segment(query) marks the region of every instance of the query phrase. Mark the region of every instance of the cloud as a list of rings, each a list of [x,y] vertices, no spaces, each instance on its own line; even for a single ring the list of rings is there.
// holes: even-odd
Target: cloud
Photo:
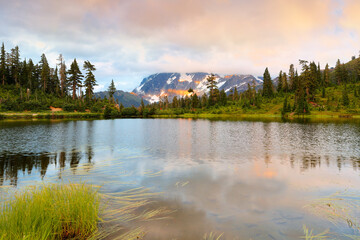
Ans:
[[[357,51],[360,29],[358,24],[360,5],[356,0],[293,0],[255,0],[251,1],[239,0],[173,0],[169,1],[157,0],[96,0],[60,1],[38,0],[31,1],[19,0],[8,1],[0,0],[3,7],[0,9],[1,33],[7,45],[19,44],[24,57],[39,57],[43,52],[52,57],[62,52],[69,63],[75,57],[82,60],[89,60],[96,63],[99,81],[105,86],[112,79],[123,83],[125,90],[131,90],[148,74],[161,71],[209,71],[223,73],[248,73],[258,75],[268,66],[275,76],[280,69],[287,70],[290,63],[297,63],[298,59],[321,61],[325,65],[328,61],[332,66],[338,58],[348,59]]]

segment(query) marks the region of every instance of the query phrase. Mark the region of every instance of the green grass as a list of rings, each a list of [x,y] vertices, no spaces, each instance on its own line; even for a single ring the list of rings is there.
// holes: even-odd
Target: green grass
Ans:
[[[47,184],[39,186],[26,188],[25,190],[16,192],[10,199],[5,199],[1,202],[0,209],[0,239],[74,239],[87,239],[96,233],[99,216],[100,196],[95,188],[89,185],[83,184]]]
[[[1,113],[0,118],[1,119],[99,119],[103,117],[103,113],[99,113],[77,112],[53,112],[47,111],[49,112],[35,112],[37,113],[29,112],[5,112]]]

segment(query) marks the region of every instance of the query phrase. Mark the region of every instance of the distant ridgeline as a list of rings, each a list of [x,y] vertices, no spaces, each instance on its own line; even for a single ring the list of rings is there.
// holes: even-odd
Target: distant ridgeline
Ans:
[[[133,90],[134,93],[153,103],[159,101],[161,97],[167,96],[171,101],[175,95],[176,96],[184,97],[189,94],[188,90],[191,89],[199,96],[203,95],[204,93],[208,93],[207,83],[207,79],[211,74],[209,73],[195,72],[193,73],[159,73],[151,75],[143,80],[139,86]],[[243,92],[247,90],[249,84],[253,84],[257,87],[262,86],[262,77],[255,77],[251,75],[244,75],[238,74],[221,76],[218,74],[214,74],[216,79],[216,85],[219,90],[224,90],[228,95],[231,90],[236,88],[239,92]]]
[[[271,77],[267,67],[264,72],[263,77],[255,77],[251,75],[224,75],[196,72],[192,73],[158,73],[145,78],[133,92],[151,102],[151,106],[157,110],[158,115],[180,115],[185,113],[200,114],[240,114],[249,113],[273,115],[281,115],[285,117],[291,117],[295,115],[304,115],[313,112],[320,115],[333,115],[349,117],[353,115],[360,115],[360,59],[353,56],[349,62],[343,63],[338,60],[334,69],[327,64],[321,69],[320,63],[310,62],[303,60],[299,60],[300,70],[295,69],[294,65],[290,64],[288,72],[281,71],[275,79]]]
[[[141,103],[142,98],[134,94],[128,93],[130,92],[125,92],[120,90],[116,90],[113,96],[115,100],[115,102],[117,102],[125,107],[129,107],[133,106],[138,107],[142,104]],[[102,92],[98,92],[94,93],[95,97],[98,98],[104,99],[105,98],[109,98],[109,92],[107,91],[100,91]],[[143,101],[145,105],[149,104],[149,102],[144,99]]]
[[[360,115],[360,59],[353,56],[349,62],[343,64],[338,60],[334,69],[327,64],[322,69],[318,63],[299,60],[300,70],[295,69],[292,63],[288,71],[281,71],[275,79],[271,77],[267,67],[262,77],[255,77],[251,75],[223,75],[199,72],[189,73],[157,73],[146,78],[130,93],[116,90],[113,80],[105,92],[94,93],[94,87],[97,83],[94,73],[97,68],[87,60],[80,68],[75,58],[68,68],[60,53],[56,66],[50,67],[45,54],[41,54],[41,62],[35,63],[30,59],[21,60],[19,48],[17,46],[9,52],[6,51],[3,43],[0,54],[0,112],[15,111],[19,112],[56,111],[101,113],[105,117],[145,117],[153,115],[208,114],[264,114],[290,116],[317,113],[342,116]],[[0,118],[7,117],[9,113],[1,113]]]

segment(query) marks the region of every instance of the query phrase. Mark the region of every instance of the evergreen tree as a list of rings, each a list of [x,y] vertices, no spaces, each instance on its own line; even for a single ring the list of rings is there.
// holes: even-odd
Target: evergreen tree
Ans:
[[[291,91],[294,91],[295,89],[295,82],[294,84],[295,76],[295,71],[294,66],[295,65],[291,64],[289,70],[289,87]]]
[[[67,73],[70,75],[68,80],[69,84],[72,88],[72,97],[74,101],[76,97],[76,92],[82,85],[82,80],[83,76],[80,70],[77,62],[75,58],[71,65],[69,70]]]
[[[266,68],[264,73],[263,76],[264,80],[263,81],[263,96],[269,98],[273,97],[274,93],[274,90],[270,74],[268,70],[268,68]]]
[[[288,81],[287,80],[287,76],[285,72],[283,72],[282,77],[283,86],[283,90],[285,93],[289,91]]]
[[[178,108],[179,105],[177,96],[174,96],[173,100],[172,101],[172,108]]]
[[[341,64],[339,59],[338,58],[335,68],[335,76],[336,82],[339,86],[343,81],[344,80],[343,77],[344,76],[343,69],[342,64]]]
[[[60,82],[60,86],[61,96],[63,97],[67,92],[67,83],[66,74],[67,74],[65,62],[63,58],[62,54],[60,54],[58,59],[56,59],[60,62],[58,64],[59,68]]]
[[[108,90],[109,96],[112,102],[113,101],[114,103],[113,95],[115,94],[116,90],[116,88],[113,80],[112,79],[110,86],[109,84]]]
[[[18,86],[19,84],[19,80],[20,62],[20,52],[18,46],[14,47],[16,48],[11,49],[11,53],[9,57],[10,63],[10,67],[11,77],[12,83],[13,83]]]
[[[199,103],[199,99],[196,93],[192,95],[191,98],[191,106],[193,109],[198,107]]]
[[[94,86],[98,85],[96,83],[95,75],[94,77],[93,71],[97,70],[96,69],[95,66],[88,61],[85,61],[84,64],[84,70],[88,71],[86,73],[84,84],[84,85],[86,89],[86,98],[88,102],[91,98],[92,99],[94,87]]]
[[[330,85],[330,73],[329,66],[330,65],[326,64],[326,67],[325,67],[323,79],[324,79],[324,84],[326,87]]]
[[[347,91],[346,84],[342,93],[342,102],[344,106],[348,106],[350,103],[349,97]]]
[[[47,92],[47,84],[49,83],[50,79],[50,68],[48,62],[44,53],[43,53],[41,57],[40,64],[39,62],[41,71],[40,76],[41,80],[42,88],[44,92]]]
[[[60,89],[60,81],[58,75],[58,69],[56,65],[55,69],[51,68],[51,79],[50,84],[51,82],[50,92],[52,93],[56,93],[59,97]]]
[[[218,94],[218,89],[216,83],[216,78],[214,74],[213,73],[207,77],[207,87],[209,90],[209,97],[208,101],[210,106],[214,105],[216,103]]]
[[[0,58],[0,80],[2,83],[2,85],[4,85],[6,81],[6,54],[4,44],[3,42],[2,44]]]
[[[278,79],[277,92],[280,93],[283,91],[283,84],[282,75],[282,71],[280,71]]]
[[[27,84],[28,76],[28,72],[26,59],[21,63],[20,68],[20,76],[19,81],[21,86],[25,87]]]
[[[233,94],[233,101],[237,101],[239,98],[239,94],[236,86],[235,86]]]
[[[286,94],[283,104],[282,112],[281,110],[282,115],[286,114],[285,113],[290,111],[288,108],[288,97]]]
[[[219,96],[219,100],[220,104],[221,105],[225,106],[227,103],[227,96],[224,89],[223,88],[220,92]]]
[[[302,88],[300,88],[298,95],[298,100],[296,106],[296,113],[299,114],[306,114],[310,113],[309,110],[308,104],[306,99],[306,95],[304,89]]]
[[[320,84],[320,82],[318,82],[318,68],[315,62],[311,62],[309,66],[309,71],[310,71],[307,76],[306,73],[301,74],[305,76],[306,76],[305,83],[305,86],[307,90],[307,94],[314,98],[315,91],[316,89]]]
[[[32,59],[29,59],[27,66],[28,72],[27,81],[27,85],[26,83],[27,87],[31,90],[34,90],[37,85],[34,75],[35,67],[33,63]]]
[[[324,85],[324,81],[323,81],[320,67],[320,63],[318,63],[317,70],[317,86],[319,86],[323,87]]]

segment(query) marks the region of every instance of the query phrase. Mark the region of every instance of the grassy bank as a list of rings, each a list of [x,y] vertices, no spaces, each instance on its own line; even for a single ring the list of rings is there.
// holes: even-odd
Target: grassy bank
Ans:
[[[0,113],[0,119],[99,119],[103,117],[103,113],[78,112],[52,112],[48,111],[50,112],[35,112],[37,113],[31,112],[6,112]]]
[[[329,112],[319,112],[306,115],[295,115],[287,114],[285,115],[269,113],[247,113],[243,114],[235,113],[237,114],[225,113],[218,114],[208,113],[201,113],[197,114],[193,113],[188,113],[176,115],[162,114],[152,116],[155,118],[183,118],[200,119],[221,120],[254,121],[266,121],[270,122],[272,121],[279,122],[290,121],[288,122],[295,121],[324,122],[347,122],[360,121],[360,115],[356,114],[352,114]]]
[[[0,239],[74,239],[86,239],[92,236],[96,231],[99,218],[99,210],[100,198],[97,192],[93,187],[83,184],[49,184],[31,188],[27,188],[23,191],[17,193],[9,199],[1,201],[0,210]]]

